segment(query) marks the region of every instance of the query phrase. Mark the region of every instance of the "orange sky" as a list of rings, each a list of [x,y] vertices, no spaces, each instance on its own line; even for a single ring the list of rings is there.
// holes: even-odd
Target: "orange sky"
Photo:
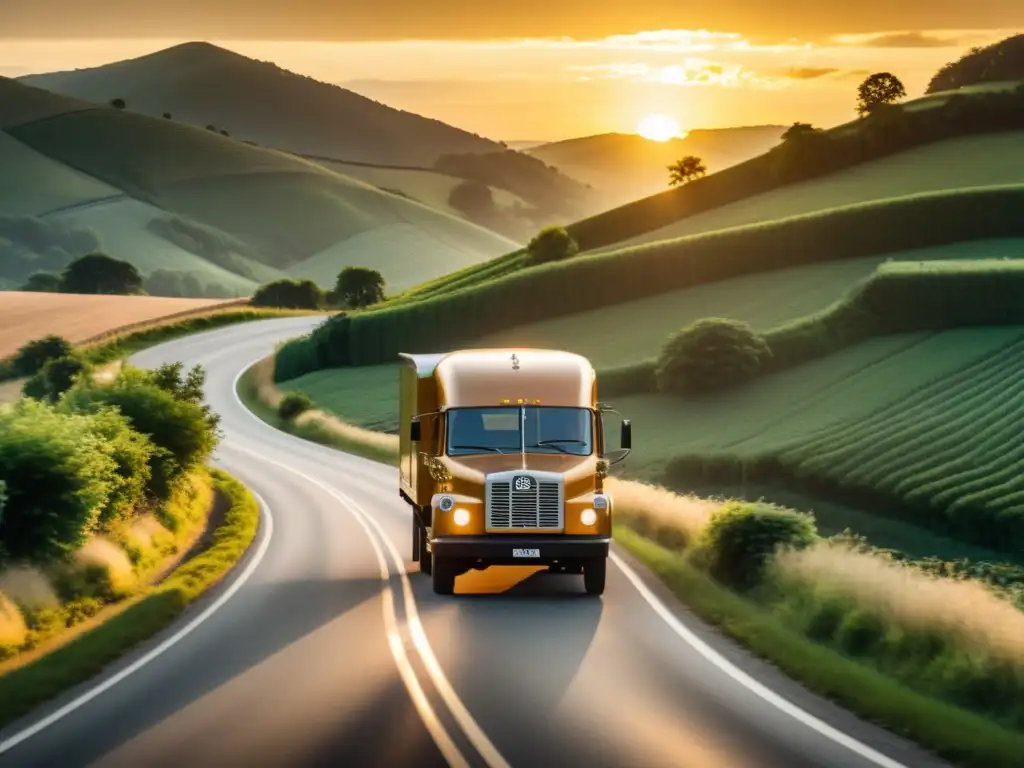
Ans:
[[[856,84],[869,72],[887,70],[902,78],[911,97],[921,94],[935,70],[973,45],[986,44],[1016,33],[1021,29],[903,29],[885,27],[883,32],[861,33],[834,31],[817,39],[752,37],[736,31],[707,32],[666,29],[583,40],[545,38],[437,41],[304,42],[195,36],[153,39],[60,40],[37,38],[0,38],[0,76],[92,66],[144,54],[190,39],[205,39],[227,48],[329,82],[338,83],[390,105],[423,114],[499,140],[551,140],[611,131],[632,132],[643,115],[664,112],[686,129],[803,121],[825,126],[853,119]]]

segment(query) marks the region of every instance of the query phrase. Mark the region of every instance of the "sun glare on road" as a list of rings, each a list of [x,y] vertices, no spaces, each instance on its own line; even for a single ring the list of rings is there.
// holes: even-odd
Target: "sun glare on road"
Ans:
[[[682,136],[678,123],[672,118],[663,114],[650,114],[640,120],[637,126],[637,133],[648,140],[664,142],[674,138],[681,138]]]

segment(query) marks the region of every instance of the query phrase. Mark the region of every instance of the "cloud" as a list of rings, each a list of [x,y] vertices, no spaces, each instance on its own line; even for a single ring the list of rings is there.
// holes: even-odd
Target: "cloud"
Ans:
[[[785,76],[791,79],[802,80],[811,80],[835,74],[841,71],[840,69],[831,67],[794,67],[785,71]]]
[[[578,79],[590,80],[594,78],[616,80],[629,80],[677,86],[715,86],[728,87],[770,85],[770,81],[763,79],[756,73],[740,64],[716,62],[698,58],[688,58],[682,63],[655,66],[642,62],[622,62],[606,64],[568,66],[567,71],[583,73]]]
[[[659,29],[627,34],[619,34],[590,39],[581,39],[569,37],[547,38],[529,38],[507,41],[507,45],[516,46],[567,49],[596,49],[653,52],[761,51],[777,51],[803,50],[813,47],[811,43],[792,40],[787,42],[755,43],[738,33],[710,31],[705,29],[690,30],[684,29]]]
[[[886,34],[878,35],[864,42],[867,47],[881,48],[916,48],[953,47],[959,45],[959,38],[949,38],[945,39],[919,32],[903,32],[905,33]]]
[[[972,44],[993,42],[1009,35],[1005,31],[996,29],[982,30],[946,29],[948,30],[910,30],[879,32],[867,34],[857,34],[837,35],[830,38],[829,42],[835,45],[870,48],[897,48],[912,49],[935,48],[961,48]]]

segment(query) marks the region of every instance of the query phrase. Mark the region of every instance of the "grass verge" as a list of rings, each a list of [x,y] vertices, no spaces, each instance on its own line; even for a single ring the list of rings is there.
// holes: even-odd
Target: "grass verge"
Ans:
[[[627,528],[616,529],[616,541],[659,577],[696,615],[808,687],[869,720],[909,738],[958,765],[973,767],[1018,766],[1024,750],[1024,735],[1000,727],[979,716],[912,691],[888,677],[789,630],[777,617],[719,584],[687,562],[683,555],[665,548]]]
[[[224,520],[213,532],[208,546],[187,560],[141,598],[104,623],[86,632],[60,648],[30,664],[13,670],[0,678],[0,728],[71,687],[86,681],[130,649],[162,630],[183,612],[186,607],[222,579],[241,558],[255,537],[259,520],[259,508],[255,499],[241,483],[220,469],[210,469],[215,490],[227,505]]]

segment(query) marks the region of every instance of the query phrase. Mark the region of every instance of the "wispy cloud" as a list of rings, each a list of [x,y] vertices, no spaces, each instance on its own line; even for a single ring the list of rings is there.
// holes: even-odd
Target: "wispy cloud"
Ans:
[[[566,67],[568,71],[581,73],[577,79],[591,80],[596,78],[614,80],[630,80],[680,86],[716,86],[729,87],[771,85],[771,81],[738,63],[725,63],[690,57],[679,63],[656,66],[643,62],[621,62],[606,64],[578,65]]]
[[[767,44],[754,43],[737,33],[704,30],[663,29],[627,34],[614,35],[593,39],[580,39],[568,37],[527,39],[504,41],[507,45],[537,48],[618,50],[624,51],[695,53],[715,51],[777,51],[804,50],[814,47],[812,43],[797,40]]]
[[[932,48],[960,48],[972,45],[981,45],[993,43],[1015,33],[1011,30],[900,30],[862,34],[837,35],[831,38],[828,42],[834,45],[870,48],[904,48],[909,49]]]
[[[829,67],[794,67],[784,71],[784,76],[791,79],[802,80],[811,80],[835,74],[841,71],[839,68]]]

